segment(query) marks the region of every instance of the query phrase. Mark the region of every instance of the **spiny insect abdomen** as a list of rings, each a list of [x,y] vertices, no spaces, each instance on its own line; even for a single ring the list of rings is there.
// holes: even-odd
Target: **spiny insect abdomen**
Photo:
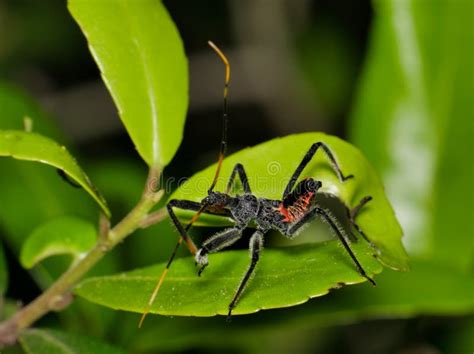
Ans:
[[[302,218],[308,210],[311,204],[311,200],[312,200],[314,196],[314,192],[307,192],[307,193],[300,195],[291,205],[285,206],[283,202],[279,204],[278,210],[285,218],[281,221],[286,222],[293,222],[298,220]]]

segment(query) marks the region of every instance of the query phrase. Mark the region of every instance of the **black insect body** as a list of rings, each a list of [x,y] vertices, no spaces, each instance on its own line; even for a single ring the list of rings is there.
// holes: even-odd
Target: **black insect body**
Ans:
[[[246,173],[242,164],[236,164],[232,172],[225,192],[217,192],[213,190],[217,181],[226,150],[227,110],[226,104],[230,72],[229,64],[225,56],[213,43],[209,42],[211,46],[226,64],[226,77],[224,93],[223,135],[217,168],[215,176],[207,195],[200,203],[187,200],[172,200],[168,203],[167,208],[169,215],[181,236],[167,265],[155,288],[140,322],[141,325],[153,302],[172,262],[179,246],[184,239],[198,266],[198,276],[208,265],[208,254],[214,253],[232,245],[242,237],[243,230],[252,223],[256,225],[256,230],[251,237],[249,243],[249,248],[251,255],[251,262],[234,295],[230,302],[227,315],[230,316],[239,298],[246,286],[259,260],[264,241],[264,235],[270,230],[276,230],[286,237],[291,239],[295,237],[304,225],[319,216],[327,223],[341,242],[356,266],[359,273],[375,285],[375,281],[368,276],[352,251],[345,233],[335,218],[326,210],[319,205],[317,199],[317,193],[323,183],[312,178],[307,178],[297,183],[302,172],[318,151],[322,149],[341,183],[353,177],[352,175],[344,176],[334,156],[328,146],[321,142],[315,142],[306,153],[290,179],[282,195],[282,200],[259,198],[252,194]],[[230,218],[235,222],[234,226],[225,229],[205,240],[199,250],[186,233],[202,213],[223,216]],[[365,237],[364,233],[356,223],[355,218],[360,210],[372,198],[368,195],[353,209],[348,211],[348,216],[353,227]],[[179,221],[173,208],[196,211],[190,222],[184,227]],[[237,177],[240,179],[244,194],[233,196],[229,194]]]

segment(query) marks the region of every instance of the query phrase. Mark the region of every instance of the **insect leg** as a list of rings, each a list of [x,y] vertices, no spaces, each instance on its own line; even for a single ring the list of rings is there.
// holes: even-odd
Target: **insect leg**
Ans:
[[[167,205],[167,209],[170,216],[175,226],[179,232],[181,236],[175,247],[173,252],[169,259],[164,272],[160,280],[164,278],[183,240],[185,241],[192,255],[197,256],[198,251],[196,246],[192,240],[186,233],[194,222],[205,209],[206,208],[202,204],[191,201],[185,200],[171,200]],[[176,215],[173,210],[174,206],[175,207],[188,210],[196,210],[197,212],[188,224],[184,227],[179,221]],[[162,280],[159,283],[160,285]]]
[[[251,194],[251,190],[249,185],[247,176],[244,168],[242,164],[238,163],[234,166],[234,167],[228,182],[225,194],[229,194],[237,174],[238,172],[238,175],[242,184],[243,189],[246,194]]]
[[[305,155],[292,176],[289,182],[284,191],[282,200],[290,193],[294,185],[304,169],[314,156],[320,147],[322,148],[330,162],[338,177],[341,182],[353,177],[353,175],[344,176],[334,156],[328,146],[322,142],[315,142],[310,148]]]
[[[360,211],[365,205],[367,203],[372,200],[372,196],[365,196],[365,197],[361,199],[358,205],[356,206],[351,210],[347,209],[348,218],[349,218],[351,224],[357,231],[360,234],[364,237],[367,242],[371,243],[364,232],[356,222],[355,219],[357,215],[358,215]]]
[[[179,221],[176,215],[173,210],[174,207],[189,210],[200,210],[201,204],[190,201],[184,200],[173,200],[168,203],[166,207],[169,215],[173,223],[180,234],[182,239],[185,241],[190,251],[193,255],[197,253],[197,248],[193,241],[189,238],[187,234],[187,230]]]
[[[178,200],[174,199],[169,202],[169,204],[173,203],[172,207],[175,208],[184,209],[182,210],[198,211],[202,208],[202,204],[198,202],[187,200]],[[215,215],[219,216],[232,217],[232,215],[228,210],[224,209],[217,211],[205,210],[201,213]]]
[[[197,249],[193,241],[188,237],[187,232],[192,224],[199,216],[203,212],[205,212],[205,206],[196,202],[185,200],[171,200],[167,205],[167,210],[171,219],[181,236],[178,241],[154,289],[147,305],[143,313],[139,323],[140,328],[145,318],[149,312],[173,261],[182,242],[185,241],[190,251],[194,255],[196,255]],[[174,207],[189,210],[197,211],[197,212],[191,221],[184,227],[179,221],[173,210]]]
[[[243,229],[243,227],[238,226],[226,229],[210,237],[203,242],[201,249],[198,250],[195,257],[196,262],[200,267],[198,273],[199,277],[208,264],[208,259],[207,255],[218,251],[231,245],[241,238]]]
[[[252,236],[249,243],[249,249],[251,257],[251,262],[234,295],[232,300],[229,305],[227,319],[229,320],[239,298],[246,286],[251,276],[252,275],[259,260],[261,251],[263,247],[264,238],[263,237],[264,233],[260,230],[257,230]]]
[[[324,220],[331,228],[335,233],[341,242],[355,264],[357,268],[359,273],[375,286],[376,285],[374,280],[368,276],[362,266],[357,259],[343,233],[339,227],[338,227],[337,223],[329,213],[323,209],[319,207],[315,207],[310,211],[300,220],[289,228],[288,233],[290,235],[294,234],[299,229],[310,220],[316,216],[316,215],[320,215]]]

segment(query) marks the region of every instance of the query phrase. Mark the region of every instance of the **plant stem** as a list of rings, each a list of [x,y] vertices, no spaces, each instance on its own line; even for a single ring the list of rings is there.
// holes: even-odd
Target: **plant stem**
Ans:
[[[159,175],[158,171],[151,168],[145,189],[140,200],[127,216],[123,219],[113,228],[104,234],[99,235],[97,243],[92,250],[87,253],[85,257],[73,265],[55,281],[53,285],[45,291],[37,298],[29,304],[17,312],[8,320],[0,324],[0,348],[5,345],[9,345],[15,342],[20,331],[28,327],[47,313],[55,309],[55,304],[60,303],[69,292],[96,263],[106,254],[129,235],[134,232],[137,228],[142,227],[141,222],[146,217],[153,206],[159,201],[163,194],[161,191],[157,192],[154,189],[154,183]],[[108,229],[101,225],[101,232]],[[160,213],[163,219],[166,217],[166,213]],[[157,222],[160,220],[153,220]]]

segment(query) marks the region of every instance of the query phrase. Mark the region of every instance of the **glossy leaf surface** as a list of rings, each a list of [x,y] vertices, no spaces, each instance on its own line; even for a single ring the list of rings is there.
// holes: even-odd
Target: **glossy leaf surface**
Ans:
[[[171,161],[181,141],[188,101],[188,75],[187,62],[181,40],[177,30],[161,1],[148,0],[132,1],[119,0],[111,2],[105,1],[69,0],[69,9],[88,40],[90,49],[100,69],[105,83],[117,106],[120,117],[141,156],[150,166],[157,165],[163,167]]]
[[[361,211],[356,220],[369,239],[379,251],[376,256],[387,266],[400,270],[408,270],[408,259],[401,242],[402,232],[391,206],[385,195],[383,187],[377,175],[367,160],[358,149],[339,138],[321,133],[305,133],[275,139],[240,151],[226,158],[223,164],[219,180],[214,191],[224,191],[233,167],[236,163],[242,163],[246,170],[252,192],[258,197],[281,199],[285,187],[296,168],[313,143],[324,141],[333,153],[344,175],[354,174],[354,178],[341,183],[322,151],[318,151],[315,156],[302,173],[301,178],[310,176],[322,182],[322,191],[336,196],[349,208],[355,207],[363,197],[371,195],[373,199]],[[169,199],[184,199],[199,201],[205,196],[215,174],[216,166],[212,165],[206,169],[195,174],[172,195]],[[201,225],[211,224],[211,219],[204,214],[199,221]],[[229,224],[229,220],[224,220],[218,224]],[[180,215],[189,217],[190,213],[180,213]],[[216,218],[212,218],[212,224],[216,224]]]
[[[264,309],[292,306],[306,302],[310,298],[325,295],[333,288],[338,287],[342,284],[354,284],[366,281],[358,272],[342,245],[335,241],[299,246],[280,249],[265,249],[257,268],[255,276],[245,291],[234,311],[235,314],[252,313]],[[197,276],[193,259],[186,257],[175,261],[162,287],[151,312],[167,315],[196,316],[212,316],[218,314],[227,314],[229,303],[249,263],[248,250],[223,252],[210,255],[210,264],[201,277]],[[90,301],[116,309],[139,312],[144,310],[150,295],[165,264],[155,266],[112,276],[90,278],[85,280],[76,288],[75,292]],[[372,256],[370,248],[364,241],[352,245],[359,260],[369,275],[382,272],[382,266]]]
[[[42,260],[53,255],[68,254],[72,255],[74,259],[80,257],[92,248],[96,242],[97,232],[93,225],[81,219],[75,217],[65,216],[47,222],[36,228],[26,240],[23,246],[20,257],[21,264],[26,268],[30,268]]]
[[[88,177],[65,147],[48,138],[38,134],[21,131],[11,130],[4,130],[0,132],[0,156],[12,157],[19,160],[32,161],[38,162],[50,165],[63,171],[75,182],[86,190],[94,199],[99,205],[107,216],[111,215],[104,199],[95,188]]]

